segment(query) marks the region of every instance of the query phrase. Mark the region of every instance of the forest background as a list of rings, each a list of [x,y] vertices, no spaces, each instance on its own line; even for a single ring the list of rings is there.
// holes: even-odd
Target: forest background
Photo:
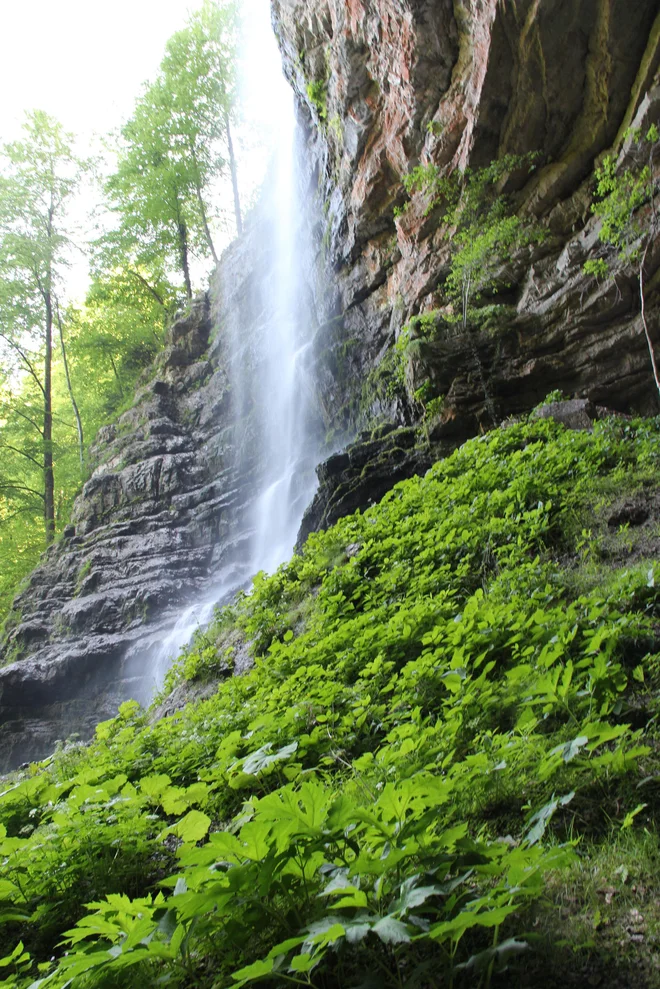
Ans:
[[[163,343],[165,328],[206,280],[222,248],[242,227],[236,144],[252,162],[240,175],[248,206],[260,179],[252,161],[265,158],[264,142],[242,113],[239,62],[241,27],[234,4],[207,0],[168,41],[157,76],[143,87],[129,119],[103,142],[103,154],[81,156],[76,140],[55,118],[40,110],[26,112],[21,137],[0,146],[0,625],[20,584],[65,525],[74,500],[90,472],[88,449],[99,427],[131,405],[137,380]],[[83,260],[89,264],[90,284],[83,302],[71,297],[72,276]]]

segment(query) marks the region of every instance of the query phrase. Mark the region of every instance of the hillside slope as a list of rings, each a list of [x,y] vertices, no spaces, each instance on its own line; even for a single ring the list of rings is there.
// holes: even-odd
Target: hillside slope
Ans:
[[[659,921],[655,817],[658,795],[658,582],[660,425],[655,421],[608,419],[588,431],[568,431],[550,419],[513,425],[469,442],[425,475],[401,483],[377,506],[310,537],[302,553],[217,617],[172,670],[159,710],[148,714],[126,704],[117,719],[99,725],[94,743],[63,746],[53,758],[6,779],[0,798],[2,885],[3,985],[24,989],[33,984],[44,987],[227,986],[457,986],[656,986]],[[187,697],[216,691],[179,709]]]

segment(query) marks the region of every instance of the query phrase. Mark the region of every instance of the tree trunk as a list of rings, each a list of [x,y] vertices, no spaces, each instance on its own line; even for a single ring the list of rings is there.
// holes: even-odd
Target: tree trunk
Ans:
[[[178,235],[179,243],[180,261],[183,273],[186,292],[188,300],[192,299],[192,289],[190,276],[188,250],[187,229],[185,222],[181,219],[178,223]]]
[[[81,475],[84,475],[84,437],[83,428],[78,406],[73,391],[65,345],[62,321],[60,316],[59,307],[56,301],[56,308],[57,318],[63,363],[68,392],[76,421],[78,440]]]
[[[128,270],[130,274],[134,276],[146,289],[162,308],[166,308],[165,303],[161,295],[157,291],[138,271],[129,268]]]
[[[240,236],[243,231],[237,176],[237,170],[230,128],[229,115],[225,110],[225,124],[227,139],[232,186],[233,190],[234,206],[237,232]]]
[[[650,334],[646,318],[645,303],[644,274],[644,268],[648,251],[653,241],[651,237],[647,241],[640,263],[638,279],[639,283],[640,306],[642,323],[651,362],[654,381],[660,396],[660,377],[656,360],[653,343]]]
[[[120,397],[123,401],[124,393],[120,377],[118,372],[117,367],[112,354],[109,354],[111,364],[117,383],[119,391]]]
[[[51,294],[48,290],[45,295],[46,318],[45,337],[44,387],[43,391],[44,397],[43,454],[44,474],[44,517],[46,546],[50,545],[53,541],[55,529],[54,483],[52,429],[53,420],[52,413],[52,337],[53,315]]]
[[[198,202],[205,238],[215,264],[218,265],[218,259],[214,244],[211,235],[206,212],[206,207],[202,195],[200,173],[194,146],[190,146],[190,154],[195,166],[195,183],[194,181],[196,195]]]

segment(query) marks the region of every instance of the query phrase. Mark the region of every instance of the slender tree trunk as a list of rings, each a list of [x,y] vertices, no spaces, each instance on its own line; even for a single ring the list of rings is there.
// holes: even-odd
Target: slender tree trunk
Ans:
[[[647,254],[652,242],[652,238],[648,238],[640,263],[639,270],[639,289],[641,312],[641,318],[651,362],[654,379],[657,389],[660,395],[660,378],[653,345],[650,334],[646,318],[645,305],[644,280],[644,268]]]
[[[198,183],[196,181],[195,185],[205,237],[215,264],[217,265],[218,261],[218,257],[214,245],[209,228],[206,214],[206,210]]]
[[[128,269],[129,273],[134,276],[153,297],[161,307],[166,308],[163,298],[151,284],[137,271],[133,269]]]
[[[202,196],[200,172],[194,147],[190,146],[190,154],[195,166],[195,190],[200,212],[205,238],[215,264],[217,265],[218,259],[214,244],[211,235],[206,211],[206,207]]]
[[[186,224],[183,220],[179,220],[178,225],[178,235],[179,243],[180,261],[183,273],[186,292],[188,299],[192,299],[192,290],[189,266],[189,258],[187,232]]]
[[[119,391],[120,397],[123,401],[124,396],[124,392],[122,386],[121,380],[112,354],[110,354],[110,360],[111,364],[117,383]]]
[[[225,110],[225,124],[227,139],[230,168],[232,183],[236,224],[237,231],[238,235],[242,235],[243,229],[238,186],[236,160],[235,158],[228,114]]]
[[[84,437],[83,428],[78,406],[75,398],[72,386],[64,338],[63,327],[58,304],[56,303],[56,311],[64,370],[69,396],[76,421],[78,440],[81,475],[84,474]]]
[[[54,483],[52,429],[53,422],[52,411],[52,339],[53,315],[51,295],[49,289],[45,295],[46,318],[45,335],[44,394],[43,458],[44,466],[44,516],[46,545],[50,545],[53,541],[55,529]]]

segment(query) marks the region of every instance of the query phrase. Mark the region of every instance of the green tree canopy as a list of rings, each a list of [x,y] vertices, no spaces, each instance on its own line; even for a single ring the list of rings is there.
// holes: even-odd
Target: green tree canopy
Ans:
[[[234,105],[234,56],[235,14],[233,6],[222,6],[209,0],[190,19],[187,27],[170,38],[157,80],[147,86],[137,103],[132,117],[122,129],[117,168],[105,184],[110,210],[118,216],[118,227],[101,241],[101,262],[108,269],[123,268],[143,280],[143,288],[154,295],[155,281],[162,280],[163,272],[179,272],[187,298],[192,297],[191,256],[218,260],[211,230],[213,214],[210,204],[210,188],[227,164],[223,149],[231,143],[229,128]]]

